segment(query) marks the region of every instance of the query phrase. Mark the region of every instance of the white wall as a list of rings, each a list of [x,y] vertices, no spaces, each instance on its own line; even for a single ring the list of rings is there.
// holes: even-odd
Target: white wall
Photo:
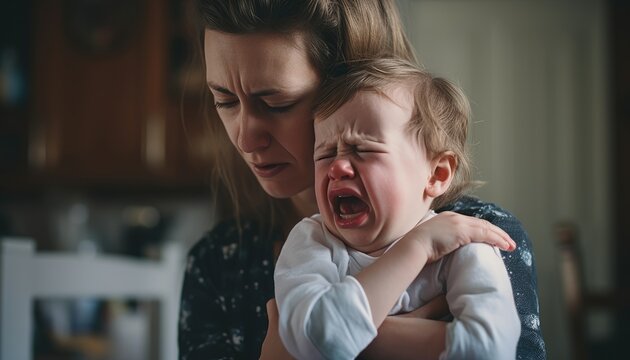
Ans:
[[[514,213],[523,223],[533,242],[538,270],[542,327],[551,360],[569,358],[564,311],[556,249],[552,229],[554,222],[568,219],[579,224],[586,260],[587,286],[607,287],[612,267],[610,253],[611,245],[609,185],[610,181],[607,76],[606,15],[601,1],[451,1],[398,0],[400,8],[417,55],[427,69],[459,83],[470,98],[473,110],[473,122],[470,139],[477,178],[488,183],[476,193],[483,199],[495,202]],[[594,325],[595,332],[607,331],[605,319]]]

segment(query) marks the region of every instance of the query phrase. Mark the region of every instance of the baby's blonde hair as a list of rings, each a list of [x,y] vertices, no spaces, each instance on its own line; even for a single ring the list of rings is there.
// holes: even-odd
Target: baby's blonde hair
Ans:
[[[447,191],[432,202],[432,208],[438,208],[450,203],[462,195],[472,185],[469,155],[466,148],[466,142],[470,112],[469,102],[461,89],[444,78],[436,77],[405,60],[392,58],[355,61],[341,65],[338,76],[326,79],[315,102],[315,121],[328,117],[356,95],[360,91],[375,91],[385,96],[385,90],[396,84],[409,86],[413,89],[414,105],[413,113],[408,125],[410,132],[415,135],[417,140],[422,141],[431,157],[449,151],[454,153],[456,160],[456,168],[453,180]]]

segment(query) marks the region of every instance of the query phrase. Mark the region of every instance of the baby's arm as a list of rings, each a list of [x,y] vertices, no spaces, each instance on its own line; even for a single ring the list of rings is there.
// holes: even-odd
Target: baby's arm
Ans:
[[[276,266],[275,275],[275,288],[279,314],[279,333],[286,348],[294,357],[302,359],[318,358],[353,359],[377,336],[377,329],[398,297],[409,285],[426,264],[430,252],[423,243],[412,238],[400,241],[375,262],[354,277],[346,275],[349,256],[345,246],[340,240],[324,236],[323,225],[311,219],[304,219],[293,229],[284,245]],[[367,295],[364,286],[368,287],[372,293]],[[430,233],[421,232],[420,239]],[[377,309],[378,313],[373,315],[373,309]]]
[[[444,269],[447,289],[447,300],[454,319],[447,327],[445,358],[450,359],[515,359],[516,349],[520,334],[520,321],[517,313],[507,272],[498,249],[482,244],[470,244],[453,253],[446,261]]]
[[[344,245],[335,239],[324,240],[322,225],[310,219],[305,219],[293,229],[284,245],[276,266],[275,278],[276,294],[280,315],[278,331],[287,350],[297,358],[353,358],[376,337],[376,328],[373,324],[368,301],[357,280],[349,276],[344,276],[346,269],[339,269],[339,264],[348,262],[348,256]],[[436,345],[435,338],[440,345],[436,355],[444,349],[445,325],[433,327],[437,332],[413,323],[413,335],[423,334],[426,343],[414,339],[406,344],[409,349],[411,344]],[[388,336],[383,339],[384,345],[371,354],[376,356],[394,354],[396,349],[388,348],[387,344],[393,337]],[[404,325],[396,321],[387,323],[390,335],[397,336],[397,326]],[[424,348],[423,353],[431,353]],[[410,322],[411,318],[402,321]]]
[[[376,328],[373,324],[368,301],[360,285],[355,278],[345,275],[349,257],[344,245],[338,239],[324,239],[321,223],[306,218],[293,229],[284,245],[276,266],[275,275],[275,291],[279,314],[279,334],[286,348],[294,357],[301,359],[315,359],[324,358],[347,359],[356,357],[364,347],[368,345],[376,335]]]
[[[324,245],[321,236],[312,231],[315,222],[309,219],[311,230],[295,228],[284,246],[276,268],[276,293],[280,315],[280,333],[286,347],[294,356],[304,358],[321,356],[320,352],[328,357],[340,358],[355,357],[376,335],[376,329],[382,322],[398,297],[409,285],[428,261],[434,261],[463,245],[479,239],[506,249],[514,249],[514,244],[506,233],[485,221],[452,213],[442,213],[413,230],[373,264],[354,277],[343,275],[345,271],[340,272],[334,262],[340,251]]]
[[[410,285],[427,263],[431,263],[454,251],[464,245],[474,242],[482,242],[500,247],[505,250],[514,250],[515,244],[507,233],[487,221],[450,212],[443,212],[418,226],[405,235],[398,243],[371,265],[356,276],[368,298],[375,326],[378,328],[384,320],[401,293]]]

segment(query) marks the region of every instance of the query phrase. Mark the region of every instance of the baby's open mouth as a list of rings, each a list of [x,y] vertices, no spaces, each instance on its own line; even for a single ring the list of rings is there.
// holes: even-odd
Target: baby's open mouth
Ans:
[[[335,213],[342,219],[347,220],[355,218],[369,212],[369,208],[367,204],[362,200],[355,196],[345,195],[335,197],[334,202]]]

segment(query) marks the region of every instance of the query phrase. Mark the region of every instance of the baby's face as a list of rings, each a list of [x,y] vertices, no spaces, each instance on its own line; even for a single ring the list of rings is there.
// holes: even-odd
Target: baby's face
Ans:
[[[425,187],[431,175],[430,161],[423,145],[408,129],[408,122],[412,115],[413,103],[412,93],[406,85],[396,85],[384,92],[387,96],[371,91],[362,91],[328,118],[315,120],[315,189],[319,210],[328,229],[348,246],[365,253],[379,254],[381,250],[413,228],[429,209],[431,199],[425,197]]]

